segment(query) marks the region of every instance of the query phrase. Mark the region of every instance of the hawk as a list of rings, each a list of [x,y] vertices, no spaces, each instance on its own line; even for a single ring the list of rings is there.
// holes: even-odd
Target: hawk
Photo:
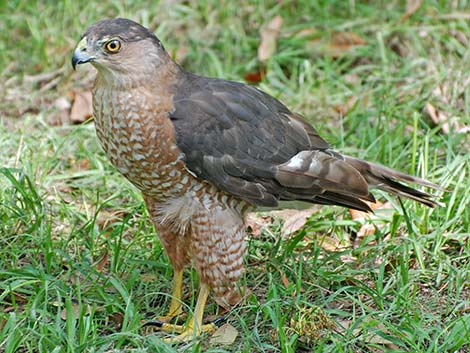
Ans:
[[[149,214],[174,269],[174,283],[169,311],[165,319],[169,320],[182,312],[181,296],[183,268],[192,261],[200,278],[200,290],[192,316],[184,327],[162,322],[162,329],[180,332],[172,341],[183,341],[215,328],[213,324],[203,325],[203,311],[211,290],[219,305],[228,307],[239,300],[239,292],[236,285],[244,270],[243,257],[246,250],[244,221],[247,211],[257,206],[277,207],[282,200],[300,200],[318,204],[337,205],[364,211],[371,211],[366,201],[374,202],[374,197],[368,190],[373,187],[432,206],[437,205],[430,194],[417,190],[402,183],[413,183],[436,189],[437,185],[383,166],[335,152],[311,124],[273,97],[254,87],[236,82],[200,76],[186,71],[172,60],[157,37],[148,29],[129,19],[118,18],[103,20],[94,24],[86,30],[73,54],[72,65],[90,63],[98,70],[93,90],[93,107],[97,135],[104,151],[114,167],[142,192]]]

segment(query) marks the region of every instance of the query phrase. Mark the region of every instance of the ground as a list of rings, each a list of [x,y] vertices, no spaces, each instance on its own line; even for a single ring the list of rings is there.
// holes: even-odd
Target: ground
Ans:
[[[219,5],[219,1],[163,1],[149,7],[145,1],[102,4],[68,1],[47,5],[43,2],[14,0],[0,3],[0,352],[468,352],[470,339],[470,243],[470,156],[470,91],[468,86],[470,67],[470,5],[465,1],[401,1],[383,2],[349,1],[240,1]],[[338,207],[314,208],[300,230],[289,234],[282,226],[293,218],[267,212],[254,216],[243,284],[249,288],[246,299],[225,317],[238,333],[235,343],[225,344],[204,339],[174,347],[161,343],[161,335],[145,332],[141,322],[163,313],[168,305],[172,274],[168,261],[150,223],[140,194],[111,167],[97,143],[92,121],[83,122],[90,114],[77,96],[87,96],[94,75],[89,68],[73,72],[70,63],[72,51],[86,27],[102,17],[127,16],[153,29],[182,66],[197,73],[253,83],[304,115],[336,149],[430,179],[446,188],[440,200],[444,206],[433,209],[378,194],[378,200],[392,204],[377,212],[372,231],[364,232],[363,223],[371,223]],[[185,300],[191,305],[198,276],[187,270]],[[219,314],[213,301],[205,310],[208,320]]]

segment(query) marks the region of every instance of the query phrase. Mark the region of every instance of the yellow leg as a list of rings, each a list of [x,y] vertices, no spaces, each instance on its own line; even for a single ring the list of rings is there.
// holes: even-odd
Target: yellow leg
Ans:
[[[182,312],[182,299],[181,301],[182,296],[183,276],[183,270],[175,270],[173,276],[173,287],[171,300],[169,309],[167,315],[160,317],[159,316],[159,320],[163,322],[169,322],[173,318],[180,315]]]
[[[190,340],[198,336],[203,332],[211,332],[215,330],[217,326],[213,323],[203,325],[202,322],[204,310],[206,303],[210,290],[208,285],[203,283],[201,285],[199,293],[195,307],[193,315],[189,320],[187,324],[183,326],[167,324],[163,324],[160,328],[160,330],[170,332],[179,333],[179,335],[177,336],[165,339],[166,342],[176,343]]]

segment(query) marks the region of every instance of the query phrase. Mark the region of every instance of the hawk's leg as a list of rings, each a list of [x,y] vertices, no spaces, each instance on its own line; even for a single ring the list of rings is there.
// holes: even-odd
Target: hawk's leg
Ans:
[[[217,326],[213,323],[203,325],[202,322],[205,306],[210,290],[209,285],[202,283],[194,310],[193,315],[189,319],[186,325],[176,325],[164,323],[159,329],[167,332],[180,333],[176,336],[167,338],[164,341],[174,343],[190,340],[198,336],[203,332],[211,332],[215,330]]]
[[[158,318],[158,322],[168,322],[182,314],[182,298],[183,276],[183,268],[189,263],[188,244],[188,237],[184,234],[180,234],[176,232],[170,227],[160,223],[160,207],[153,199],[144,195],[148,211],[151,217],[165,251],[169,258],[174,270],[173,277],[173,286],[170,306],[167,314]]]
[[[181,270],[174,269],[173,282],[173,287],[170,305],[167,315],[158,317],[158,320],[166,323],[170,321],[174,318],[182,314],[182,297],[183,275],[183,271]]]
[[[178,325],[156,320],[146,324],[149,325],[154,326],[156,330],[167,332],[180,335],[173,337],[169,337],[163,340],[166,342],[176,343],[190,340],[198,336],[204,332],[213,332],[218,327],[218,323],[222,323],[226,321],[222,318],[208,324],[202,324],[203,316],[206,303],[210,290],[209,286],[206,284],[201,284],[201,286],[193,314],[188,320],[185,325]]]

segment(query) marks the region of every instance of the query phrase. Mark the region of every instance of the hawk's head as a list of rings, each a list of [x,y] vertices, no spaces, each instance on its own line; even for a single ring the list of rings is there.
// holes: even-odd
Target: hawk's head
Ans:
[[[148,29],[129,19],[117,18],[103,20],[96,23],[89,27],[82,37],[74,52],[72,59],[72,65],[75,69],[78,64],[90,63],[97,68],[99,72],[104,74],[115,73],[121,75],[143,73],[153,70],[160,64],[167,61],[169,57],[158,38]]]

